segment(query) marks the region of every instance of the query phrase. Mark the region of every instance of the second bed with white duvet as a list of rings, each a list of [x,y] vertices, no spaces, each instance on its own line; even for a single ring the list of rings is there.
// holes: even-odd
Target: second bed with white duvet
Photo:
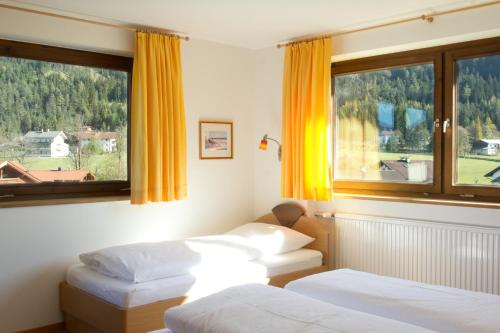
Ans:
[[[98,273],[82,264],[74,265],[68,269],[66,280],[69,284],[85,291],[121,308],[128,308],[151,303],[162,300],[184,296],[192,298],[198,298],[231,286],[247,283],[266,283],[268,277],[299,271],[321,266],[323,257],[320,251],[308,249],[300,249],[295,251],[268,256],[241,264],[237,267],[227,265],[215,272],[203,272],[197,276],[196,274],[187,274],[138,283],[117,279]],[[221,269],[226,271],[221,275]]]

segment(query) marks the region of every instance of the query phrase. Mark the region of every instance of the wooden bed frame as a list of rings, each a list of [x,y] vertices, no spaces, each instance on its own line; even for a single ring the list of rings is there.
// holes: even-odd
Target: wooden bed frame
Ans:
[[[80,289],[63,282],[60,286],[60,299],[61,309],[64,315],[66,330],[70,333],[144,333],[159,329],[164,328],[164,312],[169,308],[186,302],[186,297],[180,297],[124,309],[103,300]],[[323,266],[276,276],[269,278],[268,284],[273,286],[282,287],[291,281],[316,273],[327,271],[330,257],[330,227],[328,222],[322,220],[301,216],[291,228],[315,238],[315,241],[305,247],[321,251],[323,255]],[[272,213],[261,217],[256,221],[273,224],[280,224]]]

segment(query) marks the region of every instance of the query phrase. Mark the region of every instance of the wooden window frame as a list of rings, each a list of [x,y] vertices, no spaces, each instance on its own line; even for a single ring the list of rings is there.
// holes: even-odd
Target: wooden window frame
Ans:
[[[498,42],[472,47],[464,46],[445,52],[445,79],[444,83],[445,87],[444,93],[445,107],[444,119],[451,119],[450,127],[451,131],[447,131],[444,138],[446,147],[453,147],[445,151],[445,168],[448,172],[445,174],[444,187],[447,193],[465,196],[483,196],[500,197],[500,188],[486,185],[481,186],[477,185],[455,185],[454,180],[455,172],[457,171],[455,141],[456,143],[456,126],[458,117],[458,113],[456,109],[456,61],[458,60],[495,55],[500,55],[500,39]]]
[[[446,134],[442,132],[443,119],[449,118],[453,120],[454,108],[453,102],[454,80],[454,59],[472,57],[497,53],[500,49],[500,37],[484,39],[415,50],[332,63],[331,67],[332,85],[332,100],[335,101],[334,90],[334,76],[338,74],[345,74],[372,70],[376,70],[427,63],[434,62],[435,81],[434,120],[439,119],[439,129],[434,130],[434,172],[433,185],[425,184],[378,182],[379,181],[365,181],[335,180],[333,173],[333,190],[336,195],[378,199],[383,200],[420,202],[425,203],[430,202],[448,204],[455,202],[460,205],[474,205],[474,203],[492,203],[495,208],[500,201],[500,188],[496,188],[484,186],[458,186],[452,184],[452,180],[454,168],[454,154],[453,137],[455,132],[453,122]],[[333,130],[336,125],[335,105],[333,101],[332,112]],[[333,147],[333,156],[335,156],[335,147]],[[334,140],[336,135],[331,135]]]
[[[70,203],[83,202],[103,201],[107,197],[113,200],[119,200],[130,196],[130,143],[131,123],[130,119],[132,75],[133,59],[128,57],[119,56],[48,46],[0,39],[0,56],[19,58],[98,68],[123,71],[128,74],[128,100],[127,111],[128,117],[127,136],[127,180],[101,181],[78,183],[44,183],[36,184],[4,185],[0,186],[0,207],[6,207],[21,205],[25,201],[27,205],[52,204],[51,199],[58,203],[63,203],[66,198]]]

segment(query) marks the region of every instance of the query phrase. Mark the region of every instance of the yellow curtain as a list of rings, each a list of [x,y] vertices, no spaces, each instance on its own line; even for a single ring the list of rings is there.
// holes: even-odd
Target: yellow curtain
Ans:
[[[359,109],[363,110],[364,105],[360,105],[357,101],[352,102],[347,102],[345,107],[347,111],[352,111],[346,115],[338,118],[337,135],[338,144],[336,152],[337,156],[336,161],[336,173],[341,179],[360,180],[380,180],[380,159],[378,154],[379,150],[378,136],[379,130],[375,119],[364,119],[359,117]]]
[[[131,138],[131,203],[140,204],[150,201],[167,201],[185,198],[187,194],[186,169],[186,140],[182,74],[180,54],[180,43],[178,38],[159,34],[139,32],[136,35],[136,44],[132,83]]]
[[[292,198],[304,200],[329,200],[331,195],[330,130],[330,92],[331,38],[317,40],[290,45],[286,47],[285,56],[283,87],[282,170],[282,196]]]

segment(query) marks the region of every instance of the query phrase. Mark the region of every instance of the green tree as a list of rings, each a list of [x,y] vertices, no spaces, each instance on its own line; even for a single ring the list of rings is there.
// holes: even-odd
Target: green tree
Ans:
[[[103,150],[100,144],[93,138],[89,140],[89,142],[82,147],[82,153],[84,154],[91,155],[95,155],[102,154],[103,152]]]
[[[484,138],[489,139],[490,139],[494,138],[496,131],[496,127],[493,122],[489,116],[487,116],[486,120],[483,127],[483,132]]]
[[[388,140],[385,146],[385,150],[388,152],[398,152],[399,150],[399,144],[397,138],[394,136],[396,135],[392,135]]]
[[[458,137],[458,146],[457,148],[459,157],[464,157],[471,152],[471,137],[469,132],[466,128],[459,126],[457,135]]]
[[[483,129],[479,116],[477,116],[475,121],[474,122],[474,136],[475,140],[480,140],[484,138],[483,133]]]
[[[427,125],[422,125],[409,129],[407,129],[406,134],[406,145],[410,150],[419,152],[422,151],[426,151],[431,137],[430,133],[426,126]]]
[[[465,84],[463,90],[463,96],[465,99],[467,104],[468,102],[469,104],[470,95],[471,97],[472,90],[468,84]]]

